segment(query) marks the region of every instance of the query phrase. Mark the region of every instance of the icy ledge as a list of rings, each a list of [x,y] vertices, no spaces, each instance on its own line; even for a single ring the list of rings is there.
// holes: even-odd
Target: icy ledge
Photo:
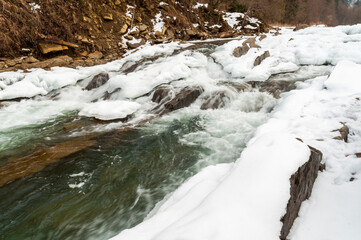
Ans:
[[[182,239],[212,240],[243,239],[279,240],[282,227],[281,219],[285,215],[288,202],[290,198],[291,178],[309,160],[310,150],[306,144],[316,147],[323,152],[327,170],[320,174],[316,181],[311,198],[302,204],[299,216],[294,223],[289,236],[290,239],[359,239],[361,232],[360,204],[361,198],[360,189],[361,161],[357,156],[361,139],[361,129],[359,125],[361,118],[361,82],[359,78],[361,71],[361,65],[342,60],[335,68],[330,77],[320,77],[299,84],[299,88],[287,94],[281,99],[270,120],[259,128],[239,159],[233,164],[222,164],[208,167],[190,179],[166,199],[157,205],[151,214],[138,226],[124,231],[112,239],[140,240],[151,239],[163,240]],[[347,143],[333,138],[340,134],[332,130],[342,127],[341,122],[346,123],[352,133]],[[302,138],[305,143],[295,140],[296,136]]]

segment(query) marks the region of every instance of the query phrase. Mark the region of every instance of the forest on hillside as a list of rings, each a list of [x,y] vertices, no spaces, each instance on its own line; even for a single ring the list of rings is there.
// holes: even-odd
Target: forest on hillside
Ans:
[[[211,0],[203,2],[210,2],[211,5],[218,6],[234,11],[247,11],[263,19],[268,23],[297,24],[316,24],[318,23],[332,26],[344,24],[355,24],[361,22],[361,6],[359,0]]]

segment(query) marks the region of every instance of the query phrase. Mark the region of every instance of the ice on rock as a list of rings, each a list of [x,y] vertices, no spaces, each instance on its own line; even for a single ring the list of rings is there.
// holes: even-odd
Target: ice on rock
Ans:
[[[117,100],[119,101],[101,101],[94,103],[90,103],[85,106],[79,113],[80,116],[93,117],[97,119],[104,120],[108,120],[123,119],[139,110],[141,106],[139,103],[127,101]]]

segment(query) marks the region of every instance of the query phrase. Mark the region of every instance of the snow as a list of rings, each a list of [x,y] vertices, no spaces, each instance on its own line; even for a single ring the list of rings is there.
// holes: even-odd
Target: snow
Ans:
[[[39,11],[38,10],[42,9],[41,8],[40,5],[34,2],[29,2],[31,3],[28,3],[31,8],[31,12],[35,13]]]
[[[361,186],[361,181],[357,180],[361,174],[361,159],[356,159],[355,154],[359,149],[361,130],[359,123],[361,119],[360,83],[359,76],[360,65],[345,61],[338,64],[330,76],[319,77],[299,84],[298,89],[285,94],[277,106],[271,118],[257,130],[254,138],[250,140],[240,158],[233,164],[222,164],[208,167],[190,179],[177,190],[156,206],[152,212],[142,223],[131,229],[125,230],[113,239],[230,239],[278,239],[282,225],[280,220],[284,213],[290,195],[289,177],[308,160],[310,152],[307,144],[323,151],[326,171],[319,174],[311,198],[305,202],[291,232],[290,239],[354,239],[358,239],[361,233],[360,205],[361,195],[358,190]],[[341,127],[340,122],[346,122],[352,133],[349,143],[333,139],[339,133],[331,131]],[[302,138],[305,143],[298,141],[296,137]],[[341,73],[347,73],[346,85],[345,78]],[[357,179],[350,183],[351,176]],[[345,87],[341,92],[337,87]]]
[[[152,20],[154,27],[154,32],[162,32],[163,30],[164,24],[165,24],[163,19],[162,18],[162,14],[160,11],[159,13],[155,15],[155,21],[153,18]]]
[[[238,19],[244,14],[240,13],[226,13],[223,15],[223,19],[227,22],[229,26],[233,28],[235,26],[239,24],[239,20]]]
[[[197,3],[197,4],[192,7],[195,9],[197,9],[202,7],[207,8],[208,8],[208,4]]]
[[[141,106],[141,105],[135,102],[126,101],[122,101],[121,100],[117,101],[101,101],[94,103],[90,103],[85,106],[79,113],[80,116],[94,117],[94,118],[102,120],[106,120],[123,119],[137,111]]]
[[[307,146],[290,135],[284,134],[259,134],[250,143],[235,164],[222,164],[208,167],[185,183],[164,202],[160,204],[146,220],[133,229],[124,231],[113,239],[200,239],[277,239],[282,226],[280,219],[285,213],[285,209],[289,196],[289,177],[304,163],[308,160],[310,152]]]
[[[201,143],[215,152],[206,161],[237,155],[236,163],[218,164],[205,168],[158,204],[144,221],[133,228],[125,230],[113,239],[210,239],[278,239],[282,224],[280,220],[284,214],[289,195],[289,177],[309,158],[308,144],[322,151],[326,170],[318,175],[311,198],[303,203],[303,207],[288,237],[293,240],[339,239],[356,240],[361,236],[361,192],[361,159],[356,157],[356,153],[360,153],[361,129],[361,25],[333,27],[315,26],[295,32],[288,28],[280,29],[281,35],[275,36],[271,31],[264,40],[255,42],[262,48],[251,48],[246,55],[237,58],[233,56],[233,50],[244,42],[247,38],[236,39],[218,47],[209,57],[201,52],[187,50],[172,56],[173,51],[192,45],[174,43],[151,46],[145,45],[137,51],[125,54],[123,59],[103,65],[76,69],[64,68],[53,68],[49,71],[31,68],[29,72],[10,72],[0,73],[0,100],[19,98],[32,98],[18,102],[4,102],[4,107],[0,107],[0,130],[38,123],[73,110],[81,116],[94,117],[103,120],[112,120],[134,115],[135,121],[144,118],[155,105],[150,102],[150,94],[158,85],[169,84],[180,89],[187,86],[201,86],[204,90],[203,97],[222,89],[230,96],[231,102],[222,110],[200,110],[201,99],[181,113],[165,116],[163,120],[180,117],[191,112],[212,119],[206,127],[207,131],[188,134],[181,140],[183,144]],[[298,82],[296,90],[282,94],[278,102],[268,93],[250,92],[239,94],[218,85],[223,81],[242,83],[248,81],[266,81],[271,78],[290,81],[289,76],[312,78],[303,82]],[[110,80],[101,87],[88,91],[84,89],[94,76],[101,72],[109,72]],[[350,129],[349,142],[332,139],[340,134],[335,130],[342,127],[344,122]],[[243,139],[242,131],[253,131],[251,122],[260,122],[267,118],[267,122],[258,128],[252,139]],[[239,142],[248,142],[247,147],[241,154],[231,151]],[[254,60],[268,50],[271,56],[255,67]],[[154,30],[163,28],[162,15],[159,11],[156,17]],[[156,60],[138,64],[140,60],[158,56],[164,56]],[[135,70],[127,74],[125,70],[137,63]],[[71,183],[70,188],[82,187],[81,183]],[[316,71],[324,72],[324,76],[314,78]],[[233,17],[229,17],[228,24],[236,24]],[[111,93],[111,98],[105,101],[104,96]],[[69,177],[81,177],[82,172]],[[276,106],[268,119],[268,112]],[[305,142],[297,141],[297,137]]]

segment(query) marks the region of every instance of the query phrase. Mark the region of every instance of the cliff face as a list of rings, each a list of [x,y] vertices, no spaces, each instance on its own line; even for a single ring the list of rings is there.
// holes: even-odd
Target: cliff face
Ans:
[[[0,2],[0,57],[14,57],[32,54],[41,58],[47,58],[57,53],[79,56],[88,52],[100,51],[104,54],[120,55],[128,48],[134,48],[147,41],[158,43],[171,40],[177,40],[202,39],[216,37],[229,37],[240,33],[245,34],[265,31],[264,24],[252,22],[249,18],[237,20],[243,25],[250,25],[251,27],[236,30],[237,26],[230,26],[223,18],[225,13],[216,9],[214,4],[200,4],[191,0],[176,1],[172,0],[136,0],[132,1],[114,0],[77,1],[73,0],[34,0],[30,1],[20,0],[6,0]]]

